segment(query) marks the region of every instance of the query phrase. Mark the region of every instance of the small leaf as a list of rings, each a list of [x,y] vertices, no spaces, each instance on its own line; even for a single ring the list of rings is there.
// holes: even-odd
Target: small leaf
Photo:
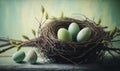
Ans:
[[[69,18],[64,16],[64,19],[69,19]]]
[[[65,17],[64,16],[64,13],[62,11],[61,13],[61,18]]]
[[[36,35],[36,33],[34,29],[32,29],[32,32],[35,37]]]
[[[19,42],[14,40],[10,40],[10,44],[13,45],[19,45],[21,43]]]
[[[17,51],[19,51],[20,50],[22,46],[20,45],[17,46]]]
[[[43,6],[41,6],[41,10],[42,14],[46,11],[45,10]]]
[[[57,19],[55,16],[52,16],[50,19],[54,20]]]
[[[16,42],[16,45],[20,45],[21,43],[20,42]]]
[[[12,40],[10,40],[10,44],[12,45],[16,45],[16,42]]]
[[[109,41],[105,40],[103,40],[102,43],[107,44],[105,43],[109,43]]]
[[[117,27],[115,27],[110,31],[110,35],[109,33],[110,37],[114,37],[113,36],[116,32],[117,31]]]
[[[29,37],[25,35],[22,35],[23,38],[27,40],[29,40]]]
[[[48,19],[48,13],[46,11],[45,18]]]
[[[98,27],[101,23],[101,19],[99,18],[96,24]]]

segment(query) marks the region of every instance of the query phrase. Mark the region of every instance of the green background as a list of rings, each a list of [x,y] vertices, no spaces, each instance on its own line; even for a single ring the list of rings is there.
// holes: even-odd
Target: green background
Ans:
[[[116,26],[120,28],[120,2],[116,0],[0,0],[0,37],[5,37],[10,38],[23,40],[20,36],[24,34],[27,35],[31,38],[34,38],[31,32],[31,29],[35,29],[37,32],[38,26],[38,24],[36,20],[35,21],[35,17],[39,19],[41,18],[41,13],[40,9],[41,5],[43,5],[48,13],[50,15],[48,16],[53,16],[60,17],[60,14],[62,10],[66,16],[70,17],[81,18],[81,16],[80,14],[86,15],[88,18],[93,19],[96,21],[99,17],[100,18],[102,19],[102,23],[101,25],[110,27],[108,29],[108,30],[112,29],[115,25]],[[8,56],[16,52],[16,49],[12,49],[2,54],[0,54],[0,56]],[[26,52],[30,48],[21,48]],[[114,44],[118,47],[120,46],[118,42],[117,44]]]

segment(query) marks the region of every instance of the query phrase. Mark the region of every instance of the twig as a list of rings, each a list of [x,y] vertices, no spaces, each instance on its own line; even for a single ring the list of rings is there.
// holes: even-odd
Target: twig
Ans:
[[[78,64],[74,62],[73,61],[59,54],[59,56],[72,63],[76,65]]]
[[[120,32],[120,29],[117,29],[117,32]]]
[[[119,34],[117,34],[112,38],[118,37],[116,36],[120,36],[120,32]]]
[[[109,49],[108,52],[114,59],[115,57],[111,51]]]
[[[41,29],[41,23],[35,16],[36,21],[39,23],[38,32],[39,33],[40,33]],[[39,34],[38,35],[39,38]]]
[[[8,42],[4,44],[1,44],[0,47],[10,46],[9,45],[11,44]]]
[[[0,37],[0,41],[7,42],[9,42],[11,40],[21,42],[23,41],[19,40],[18,40],[5,38]]]
[[[104,47],[100,49],[108,51],[109,50],[115,51],[118,50],[120,51],[120,48],[114,48]]]
[[[113,40],[110,42],[118,42],[119,41],[120,43],[120,40]]]
[[[75,58],[81,58],[88,54],[89,52],[95,48],[97,47],[95,46],[99,44],[99,41],[96,45],[91,48],[90,48],[84,52],[84,53],[77,57]]]
[[[3,49],[0,51],[0,54],[6,51],[15,47],[16,46],[10,46],[10,47]]]
[[[118,62],[117,61],[117,56],[116,58],[114,54],[113,56],[113,54],[110,50],[108,51],[109,53],[113,58],[114,63]]]
[[[15,44],[16,45],[11,44],[10,41],[12,39],[1,39],[3,40],[7,43],[0,44],[0,48],[3,48],[4,46],[4,49],[1,49],[0,53],[2,53],[14,47],[18,47],[17,46],[21,45],[21,47],[27,47],[25,46],[32,47],[37,46],[35,44],[37,40],[37,38],[35,39],[31,39],[30,41],[26,41],[14,40],[12,41],[20,42],[20,44],[19,45]],[[7,48],[5,47],[8,46]],[[0,39],[0,41],[1,41],[1,40]]]
[[[47,20],[46,18],[41,24],[44,24]]]
[[[9,41],[9,39],[1,38],[0,36],[0,41],[7,42]]]
[[[117,51],[113,51],[116,52],[118,54],[120,54],[120,51],[116,50]]]
[[[106,27],[101,27],[104,29],[108,28],[108,26],[104,26]]]

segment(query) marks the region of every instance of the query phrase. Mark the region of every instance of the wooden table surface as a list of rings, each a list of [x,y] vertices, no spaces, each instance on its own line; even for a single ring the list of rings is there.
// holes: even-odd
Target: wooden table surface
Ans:
[[[43,63],[43,62],[41,58],[38,58],[37,63],[33,65],[29,64],[25,62],[21,63],[15,63],[12,59],[11,57],[0,57],[0,71],[120,71],[120,63],[119,65],[120,61],[120,59],[117,63],[119,64],[115,65],[117,64],[112,64],[112,63],[110,60],[109,63],[107,59],[105,62],[107,62],[103,65],[104,64],[85,64],[74,66],[76,65],[62,64],[47,63]]]

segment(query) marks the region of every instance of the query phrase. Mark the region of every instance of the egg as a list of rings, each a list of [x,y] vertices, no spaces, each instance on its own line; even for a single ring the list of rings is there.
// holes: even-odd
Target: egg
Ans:
[[[70,33],[69,33],[67,29],[63,28],[60,28],[57,33],[57,36],[59,40],[66,41],[72,41],[72,37]]]
[[[18,63],[23,61],[25,57],[25,52],[23,51],[19,51],[17,52],[12,55],[12,59],[16,62]]]
[[[79,31],[80,31],[79,25],[76,23],[74,22],[70,24],[68,28],[69,33],[72,35],[72,39],[75,40]]]
[[[85,41],[89,39],[91,35],[91,29],[88,27],[83,28],[80,32],[79,30],[79,33],[77,35],[77,42],[81,42]]]
[[[32,64],[36,63],[38,56],[37,58],[37,53],[33,50],[29,50],[26,56],[26,61],[31,64]]]

